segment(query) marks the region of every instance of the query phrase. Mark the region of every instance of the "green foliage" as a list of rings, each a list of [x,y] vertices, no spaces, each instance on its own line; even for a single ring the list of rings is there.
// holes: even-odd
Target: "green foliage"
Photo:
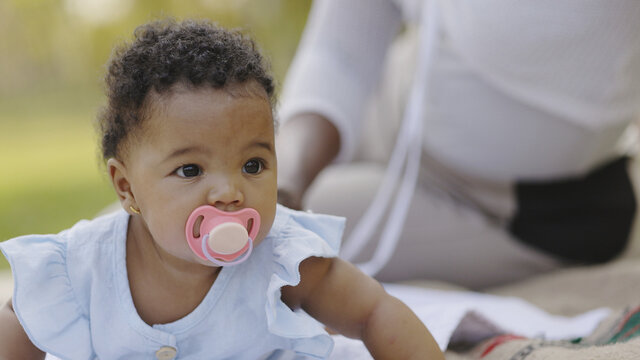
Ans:
[[[3,107],[3,112],[0,116],[0,163],[4,164],[0,181],[0,240],[24,234],[58,232],[82,218],[91,217],[101,208],[115,199],[98,160],[94,129],[91,121],[94,112],[92,106],[78,106],[57,102],[57,98],[51,99],[40,98],[42,106],[35,105],[31,102],[18,103],[11,107]]]
[[[34,90],[55,89],[61,87],[98,87],[103,69],[115,44],[129,39],[134,29],[141,24],[157,18],[172,17],[177,19],[192,18],[207,18],[227,27],[240,28],[254,36],[272,62],[276,78],[282,79],[296,48],[299,37],[304,26],[311,0],[136,0],[6,0],[0,2],[0,33],[7,34],[0,43],[0,95],[28,94]]]

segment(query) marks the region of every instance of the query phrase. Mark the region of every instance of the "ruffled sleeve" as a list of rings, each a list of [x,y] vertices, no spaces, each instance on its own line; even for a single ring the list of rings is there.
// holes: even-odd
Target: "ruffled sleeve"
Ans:
[[[94,357],[91,342],[89,322],[74,294],[67,270],[66,259],[66,245],[64,233],[57,235],[33,235],[20,237],[0,243],[0,248],[10,263],[14,279],[13,308],[21,324],[32,343],[40,349],[55,356],[62,354],[64,359],[90,359]]]
[[[303,311],[293,311],[281,301],[281,288],[288,285],[295,286],[300,282],[299,266],[302,261],[310,257],[336,257],[338,253],[345,222],[343,218],[325,215],[319,215],[295,211],[280,207],[278,211],[288,213],[274,240],[273,252],[276,269],[272,276],[268,287],[266,308],[268,329],[271,333],[290,339],[291,348],[298,353],[315,358],[327,358],[333,349],[333,342],[322,325]]]

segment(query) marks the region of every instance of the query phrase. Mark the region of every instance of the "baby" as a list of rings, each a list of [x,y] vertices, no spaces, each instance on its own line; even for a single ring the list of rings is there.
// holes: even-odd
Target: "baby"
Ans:
[[[56,235],[28,235],[1,243],[0,247],[12,266],[15,288],[13,299],[0,310],[0,359],[44,358],[45,352],[64,359],[273,359],[292,351],[297,358],[327,358],[334,345],[324,326],[347,336],[362,339],[373,357],[381,359],[444,359],[442,353],[424,325],[403,303],[387,294],[377,282],[337,256],[344,219],[295,211],[277,205],[277,166],[274,142],[274,84],[252,40],[206,22],[158,21],[137,28],[133,42],[115,51],[106,76],[108,104],[99,117],[102,137],[102,152],[110,178],[124,210],[80,223]]]

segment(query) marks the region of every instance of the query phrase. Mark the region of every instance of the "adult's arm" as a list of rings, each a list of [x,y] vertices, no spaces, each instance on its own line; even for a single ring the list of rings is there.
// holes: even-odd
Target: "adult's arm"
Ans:
[[[304,33],[283,87],[282,104],[279,115],[281,123],[277,141],[280,201],[290,206],[299,207],[302,196],[317,174],[327,165],[335,160],[349,160],[354,153],[359,133],[365,103],[378,81],[387,49],[399,31],[402,23],[402,13],[391,0],[315,0],[312,6]]]

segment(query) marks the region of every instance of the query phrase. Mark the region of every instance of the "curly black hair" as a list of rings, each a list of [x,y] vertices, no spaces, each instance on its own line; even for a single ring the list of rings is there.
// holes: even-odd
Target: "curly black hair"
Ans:
[[[252,40],[238,31],[227,30],[207,21],[187,20],[180,22],[170,19],[151,22],[135,29],[133,42],[116,48],[108,64],[108,69],[105,78],[107,103],[98,116],[98,124],[101,135],[101,148],[103,160],[118,156],[124,139],[144,121],[148,95],[152,91],[158,94],[164,94],[170,91],[172,86],[179,83],[197,87],[208,85],[214,88],[221,88],[254,80],[265,90],[273,109],[275,103],[274,80],[268,72],[268,65]]]

